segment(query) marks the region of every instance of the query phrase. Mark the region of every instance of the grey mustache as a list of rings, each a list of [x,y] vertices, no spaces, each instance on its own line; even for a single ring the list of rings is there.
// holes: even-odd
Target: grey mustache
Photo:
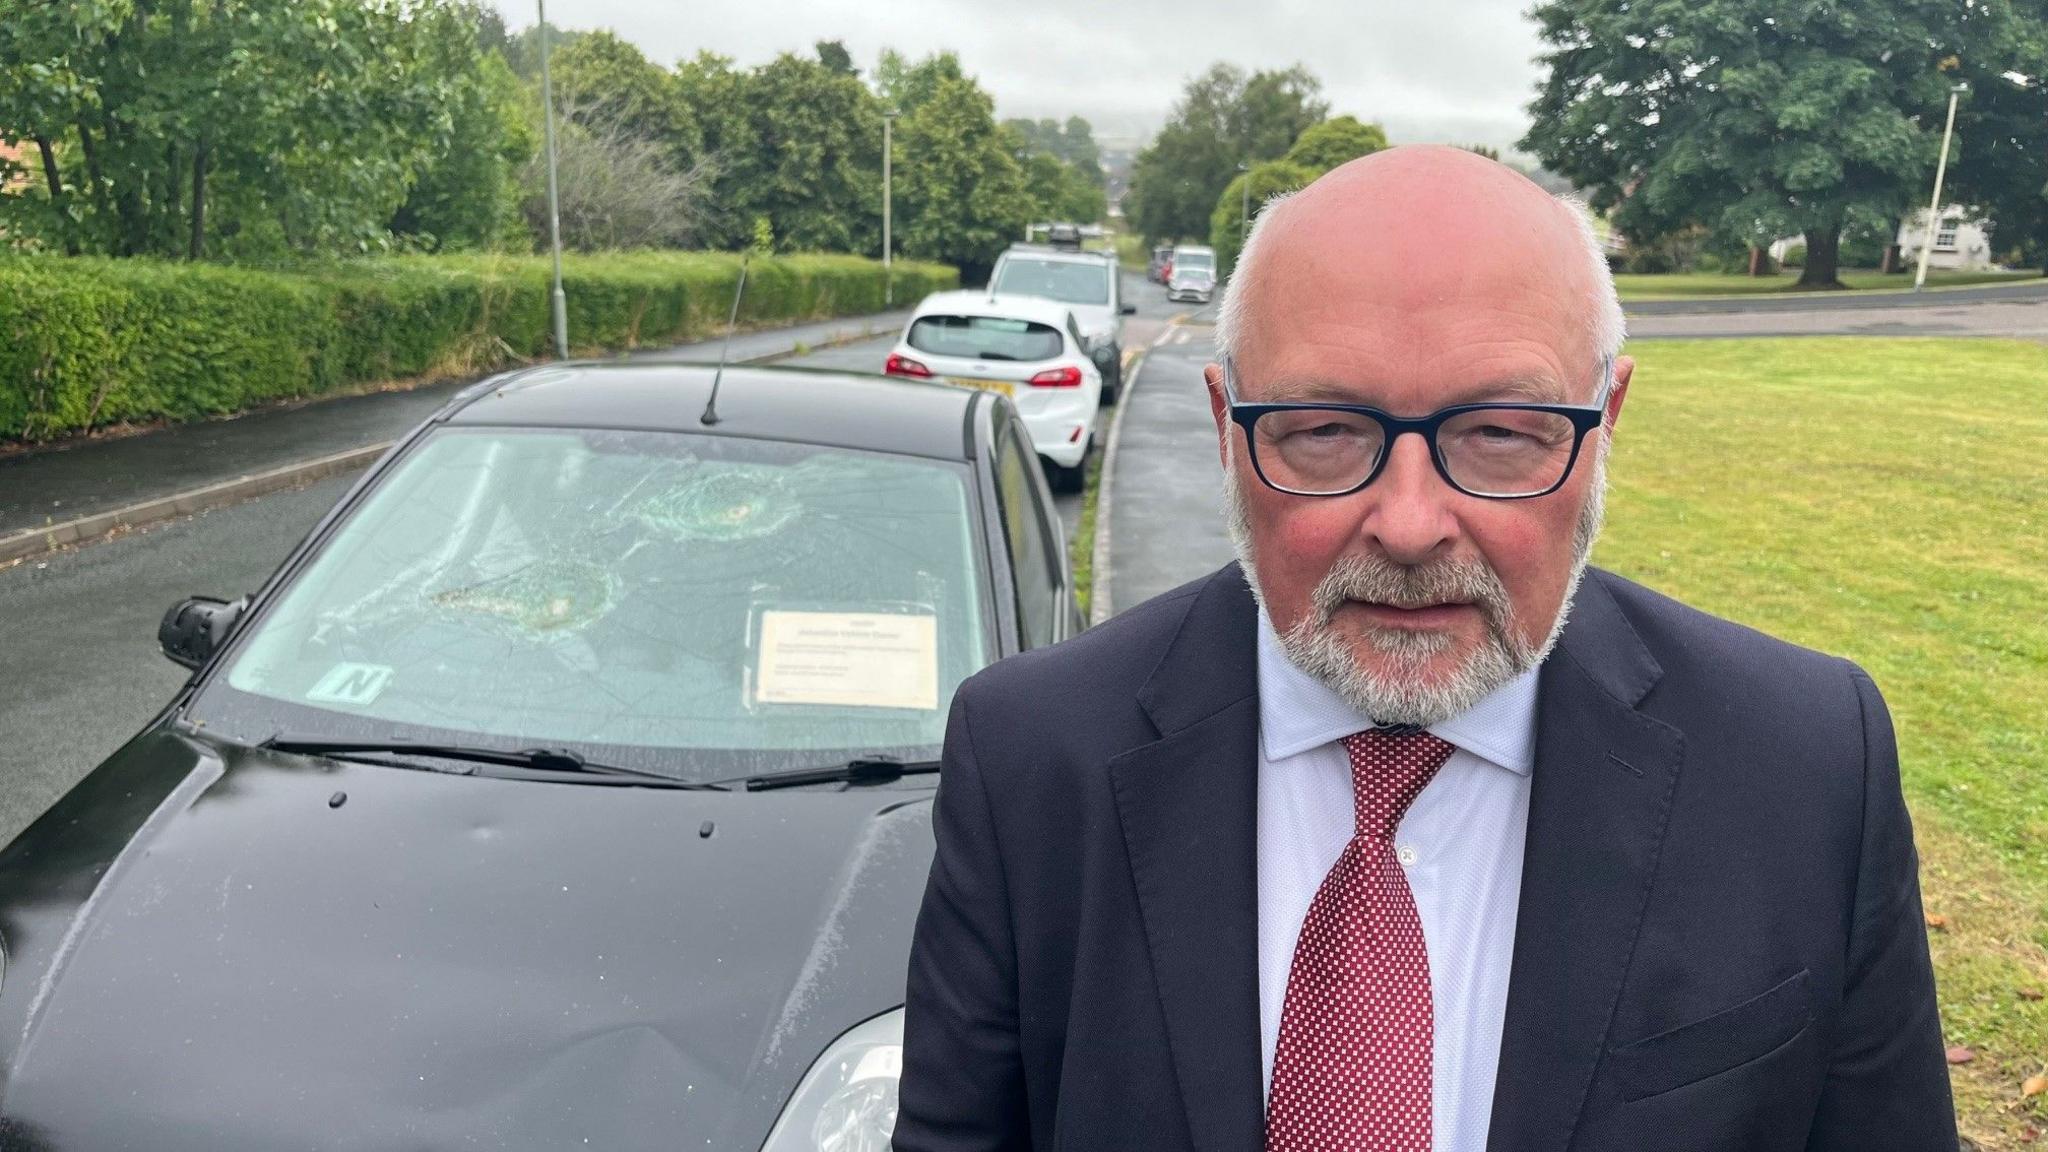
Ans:
[[[1376,555],[1349,554],[1339,560],[1313,590],[1312,602],[1322,622],[1327,624],[1345,601],[1360,601],[1410,608],[1453,602],[1471,603],[1480,607],[1495,628],[1508,633],[1513,611],[1505,587],[1490,567],[1479,561],[1444,560],[1416,566],[1399,565]]]

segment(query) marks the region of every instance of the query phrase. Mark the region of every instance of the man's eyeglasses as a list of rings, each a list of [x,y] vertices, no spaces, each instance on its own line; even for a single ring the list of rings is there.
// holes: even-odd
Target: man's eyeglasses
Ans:
[[[1600,426],[1613,384],[1613,360],[1603,357],[1597,397],[1587,406],[1526,403],[1486,403],[1451,406],[1421,418],[1403,419],[1367,406],[1315,403],[1243,403],[1237,398],[1234,363],[1227,357],[1223,362],[1225,396],[1232,421],[1244,429],[1254,470],[1268,487],[1293,495],[1329,497],[1353,494],[1378,479],[1397,437],[1410,432],[1423,436],[1441,478],[1460,493],[1488,499],[1527,499],[1557,491],[1569,475],[1587,434]]]

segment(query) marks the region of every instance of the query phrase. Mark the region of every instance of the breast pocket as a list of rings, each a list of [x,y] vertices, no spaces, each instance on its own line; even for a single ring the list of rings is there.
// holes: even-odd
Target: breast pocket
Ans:
[[[1682,1087],[1767,1056],[1797,1038],[1810,1025],[1812,1008],[1807,970],[1802,971],[1756,996],[1720,1012],[1654,1036],[1609,1049],[1609,1066],[1625,1101],[1632,1101]]]

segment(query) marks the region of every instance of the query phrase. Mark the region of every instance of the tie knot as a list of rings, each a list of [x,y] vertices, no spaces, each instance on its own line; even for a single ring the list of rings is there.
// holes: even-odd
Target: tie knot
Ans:
[[[1454,746],[1427,731],[1391,733],[1383,729],[1369,729],[1343,738],[1353,775],[1356,833],[1390,842],[1404,813],[1450,756]]]

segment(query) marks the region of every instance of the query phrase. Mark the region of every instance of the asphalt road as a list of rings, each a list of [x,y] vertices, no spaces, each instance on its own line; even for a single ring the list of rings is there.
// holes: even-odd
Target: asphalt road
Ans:
[[[254,590],[348,487],[352,474],[277,493],[0,570],[0,655],[9,667],[0,696],[0,843],[4,843],[158,712],[184,681],[184,672],[158,654],[154,632],[166,608],[193,593],[230,597]],[[1139,314],[1127,319],[1127,346],[1140,348],[1187,308],[1167,305],[1161,288],[1127,276],[1125,298],[1139,305]],[[878,372],[894,337],[882,337],[810,352],[783,363]],[[1060,497],[1057,502],[1070,531],[1080,511],[1079,497]]]
[[[255,589],[346,489],[352,477],[335,477],[298,490],[280,492],[0,571],[0,655],[7,662],[6,691],[0,694],[0,843],[11,838],[73,783],[154,716],[185,680],[185,672],[157,652],[155,627],[170,604],[195,593],[232,597]]]

